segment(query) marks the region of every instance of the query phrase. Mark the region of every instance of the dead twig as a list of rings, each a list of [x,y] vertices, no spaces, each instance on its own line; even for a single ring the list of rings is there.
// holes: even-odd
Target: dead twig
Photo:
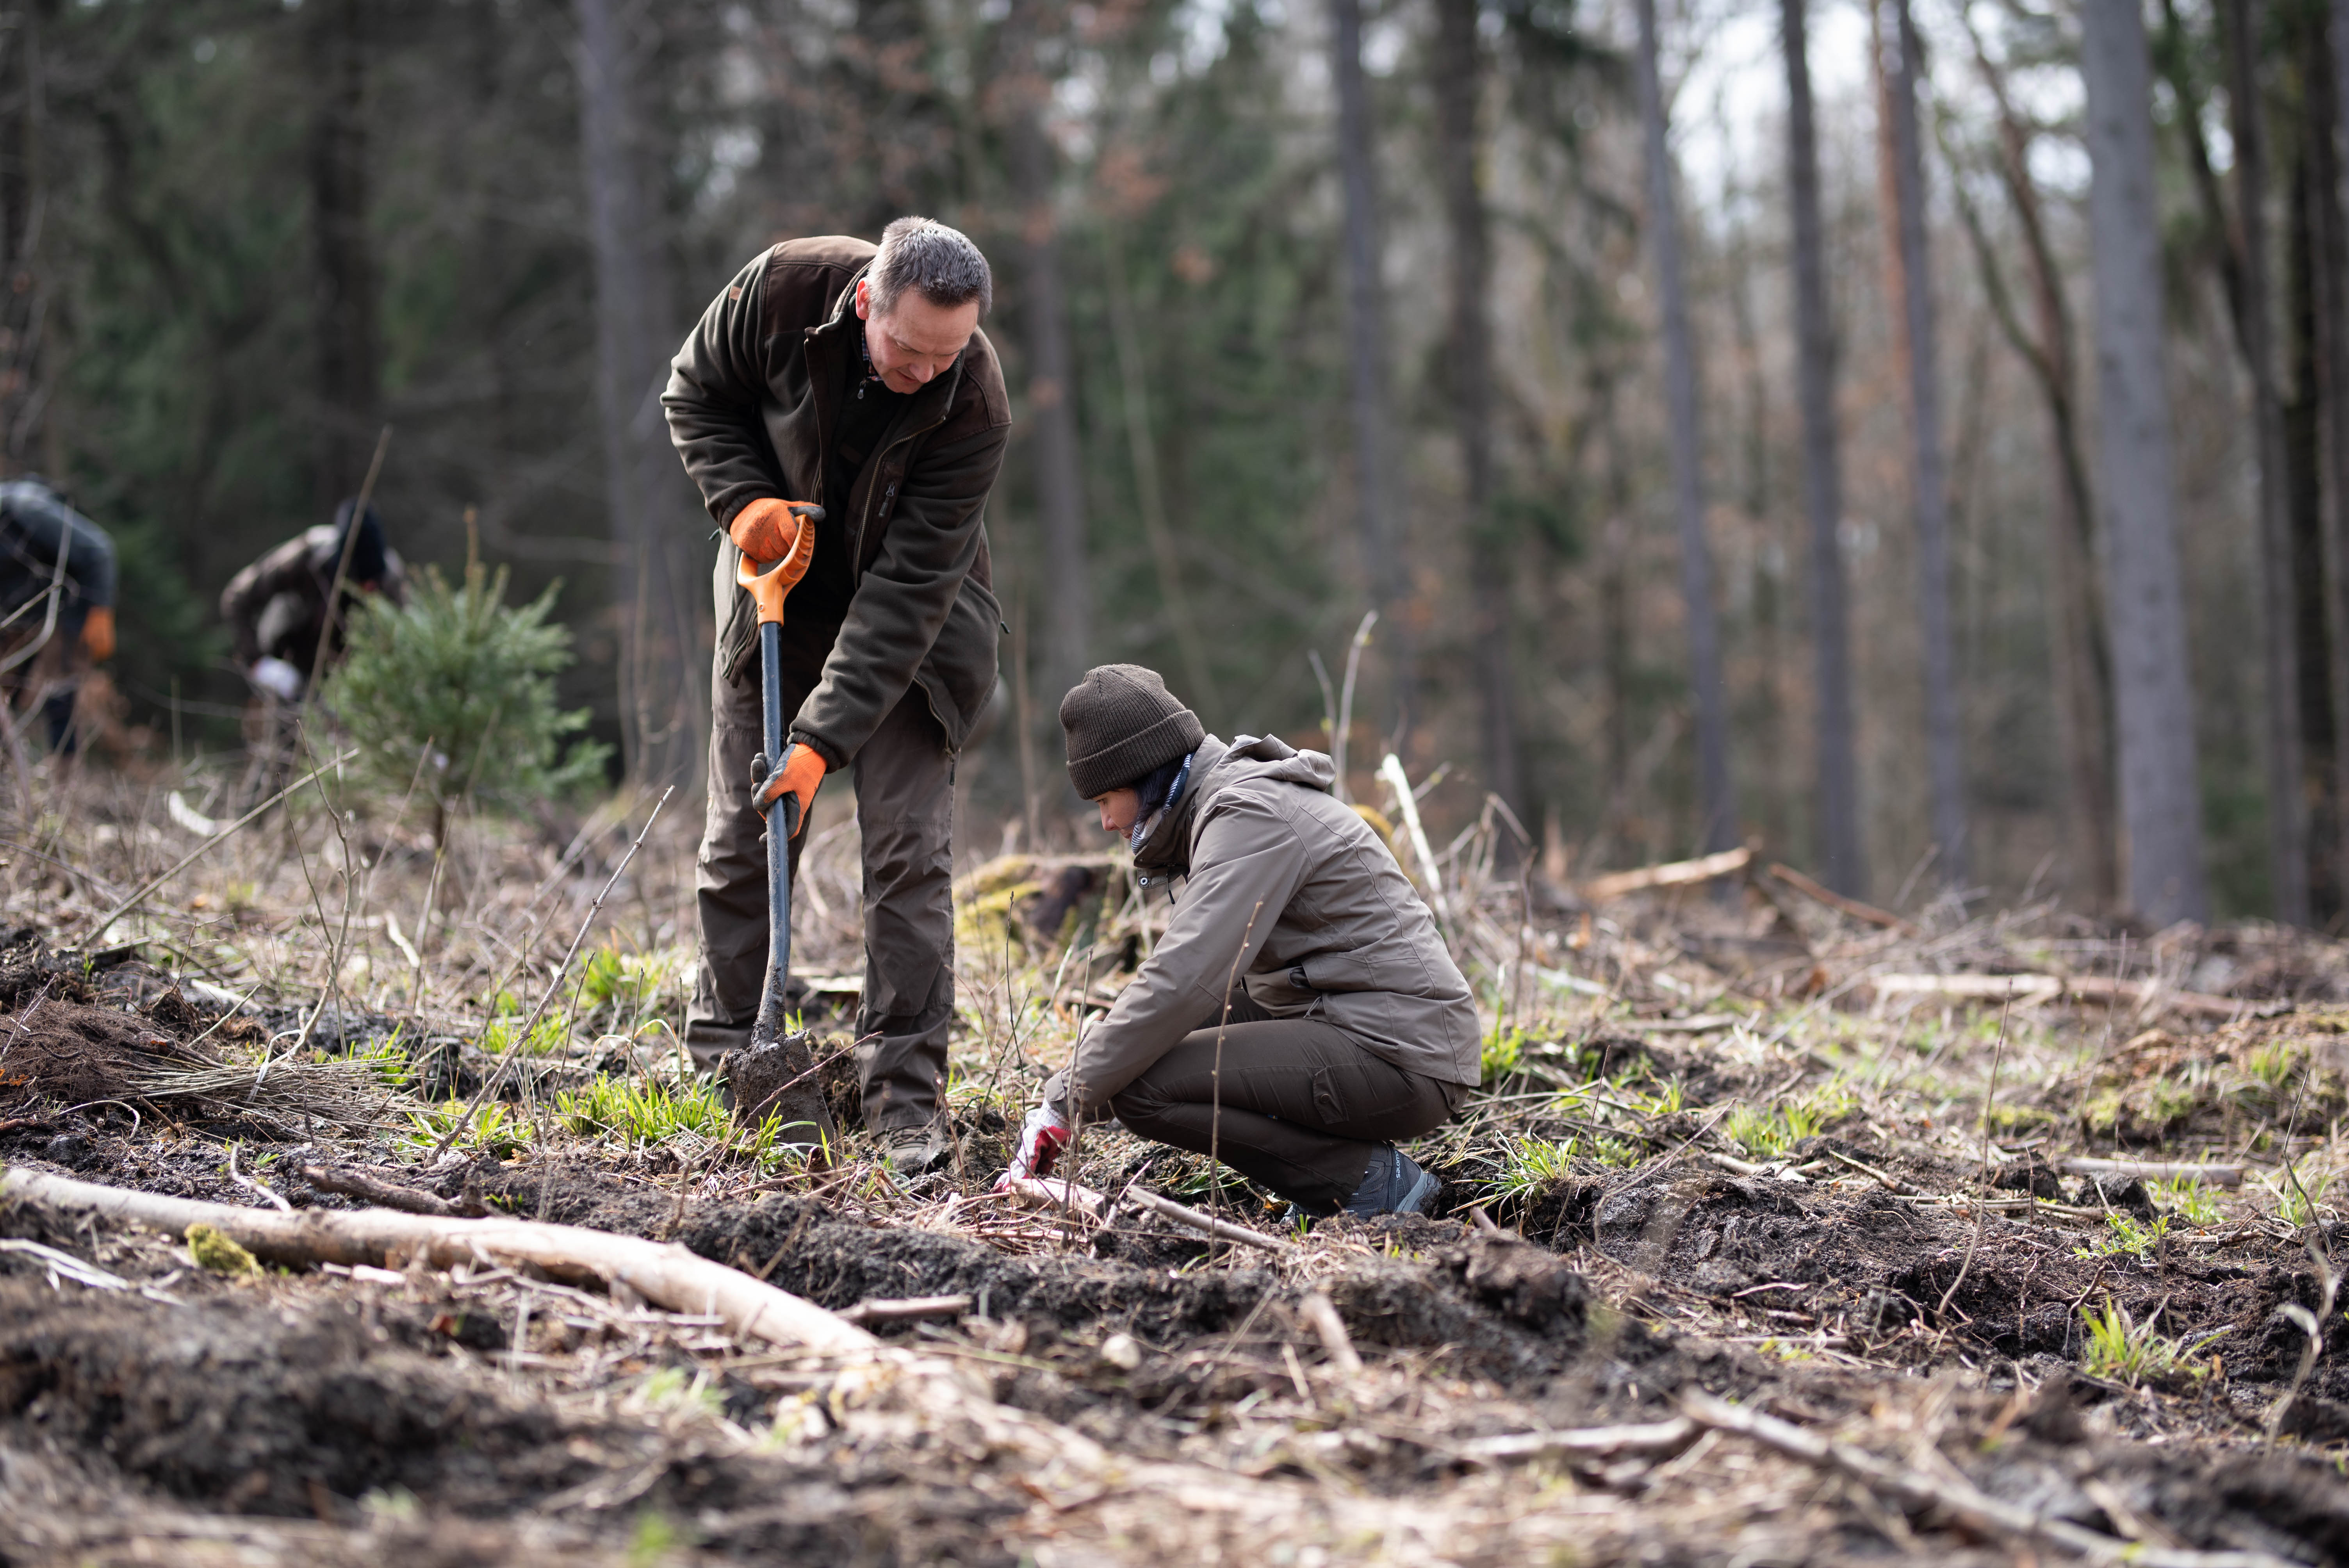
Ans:
[[[257,1195],[279,1211],[292,1212],[290,1202],[263,1183],[240,1172],[238,1166],[238,1145],[232,1141],[228,1146],[227,1174],[232,1182]]]
[[[357,748],[345,750],[261,803],[225,828],[208,838],[172,866],[145,882],[111,910],[81,939],[84,947],[94,947],[113,924],[171,878],[321,774],[359,755]]]
[[[418,1189],[387,1181],[357,1171],[314,1164],[302,1166],[298,1173],[314,1187],[325,1191],[359,1198],[378,1206],[412,1213],[448,1218],[475,1218],[486,1216],[491,1211],[476,1199],[461,1199],[453,1202]]]
[[[1173,1201],[1133,1186],[1126,1187],[1116,1201],[1119,1206],[1130,1205],[1212,1237],[1280,1253],[1295,1251],[1294,1243],[1194,1210]],[[1109,1199],[1099,1191],[1068,1181],[1025,1179],[1012,1181],[1009,1190],[1029,1202],[1059,1209],[1098,1221],[1109,1210]]]
[[[1328,1295],[1317,1290],[1308,1293],[1299,1303],[1300,1315],[1320,1340],[1331,1365],[1342,1377],[1350,1378],[1360,1377],[1364,1366],[1353,1346],[1342,1319]]]
[[[1769,874],[1826,906],[1868,923],[1911,936],[1922,935],[1921,929],[1901,916],[1837,892],[1791,867],[1774,862],[1768,869]]]

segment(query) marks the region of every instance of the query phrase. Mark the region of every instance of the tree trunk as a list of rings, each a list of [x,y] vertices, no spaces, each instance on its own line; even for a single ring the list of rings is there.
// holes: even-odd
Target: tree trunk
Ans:
[[[1347,322],[1357,495],[1357,529],[1367,591],[1392,651],[1389,662],[1393,688],[1392,732],[1399,746],[1411,723],[1415,683],[1415,637],[1408,617],[1395,613],[1395,605],[1410,590],[1402,562],[1402,511],[1389,461],[1388,360],[1383,284],[1380,264],[1374,136],[1361,58],[1361,0],[1332,0],[1332,66],[1339,106],[1338,150],[1343,191]]]
[[[323,517],[359,489],[378,430],[380,404],[380,363],[376,271],[368,230],[369,188],[365,110],[367,0],[319,0],[307,16],[306,50],[312,98],[308,139],[314,273],[312,283],[317,401],[314,510]]]
[[[1808,577],[1816,682],[1816,780],[1822,872],[1826,884],[1848,895],[1865,893],[1867,882],[1858,800],[1848,643],[1847,583],[1840,547],[1841,485],[1834,387],[1835,347],[1826,296],[1825,250],[1813,100],[1806,64],[1806,0],[1781,0],[1785,64],[1788,86],[1789,188],[1792,208],[1798,351],[1798,389],[1804,430],[1805,491],[1811,532]]]
[[[2051,564],[2050,631],[2057,690],[2057,715],[2066,773],[2070,837],[2085,858],[2087,890],[2095,904],[2106,905],[2119,897],[2118,833],[2113,793],[2111,743],[2112,685],[2102,596],[2096,578],[2093,505],[2079,425],[2075,351],[2064,278],[2047,235],[2037,185],[2028,170],[2032,131],[2014,110],[2003,80],[1977,35],[1968,27],[1975,60],[2000,115],[2001,174],[2025,243],[2036,327],[2026,333],[2009,297],[1993,253],[1961,182],[1953,188],[1974,243],[1987,294],[2006,335],[2034,377],[2045,407],[2051,465],[2059,478],[2048,514],[2048,557]]]
[[[2323,928],[2341,909],[2341,887],[2336,878],[2338,826],[2330,783],[2335,766],[2336,728],[2329,677],[2331,668],[2321,428],[2324,394],[2316,276],[2323,217],[2316,210],[2318,183],[2314,146],[2330,134],[2328,121],[2315,117],[2314,77],[2323,71],[2321,38],[2313,38],[2313,48],[2302,57],[2303,95],[2286,178],[2288,236],[2283,261],[2283,357],[2289,370],[2288,391],[2281,409],[2289,538],[2294,655],[2299,678],[2295,717],[2302,744],[2299,786],[2306,840],[2303,863],[2311,923]]]
[[[1510,643],[1509,562],[1491,514],[1494,407],[1490,325],[1486,311],[1491,269],[1489,232],[1478,180],[1477,112],[1481,81],[1476,0],[1438,0],[1433,66],[1438,129],[1438,167],[1453,251],[1448,354],[1454,408],[1461,438],[1464,485],[1463,531],[1469,549],[1474,660],[1481,702],[1482,748],[1486,785],[1523,818],[1527,815],[1522,784]],[[1501,861],[1513,866],[1519,848],[1512,835],[1496,839]]]
[[[709,703],[694,603],[701,531],[692,521],[692,498],[669,440],[658,401],[678,336],[671,315],[672,279],[650,181],[657,163],[642,132],[636,41],[627,35],[628,0],[576,0],[582,157],[596,279],[597,387],[606,508],[613,547],[612,598],[624,629],[619,673],[626,770],[638,785],[698,782],[707,744]]]
[[[1019,104],[1009,129],[1009,161],[1021,230],[1021,296],[1019,312],[1025,330],[1033,455],[1049,601],[1044,620],[1045,705],[1056,711],[1061,695],[1075,685],[1089,665],[1091,596],[1079,439],[1073,401],[1074,391],[1054,199],[1053,156],[1040,118],[1041,103]]]
[[[1898,339],[1909,382],[1913,487],[1925,696],[1924,716],[1932,833],[1942,882],[1952,888],[1961,885],[1966,876],[1966,826],[1962,740],[1951,621],[1948,484],[1942,441],[1937,346],[1925,213],[1925,178],[1918,104],[1921,49],[1907,0],[1892,0],[1892,36],[1877,40],[1881,140],[1889,169],[1892,237],[1887,256],[1900,315]]]
[[[1211,730],[1225,721],[1205,645],[1182,575],[1180,557],[1167,518],[1148,400],[1148,380],[1115,219],[1112,218],[1102,225],[1104,260],[1113,344],[1120,372],[1122,401],[1140,514],[1158,576],[1161,594],[1184,664],[1184,673],[1191,687],[1185,697]]]
[[[2130,908],[2155,925],[2207,916],[2182,583],[2176,531],[2170,413],[2165,377],[2160,242],[2155,201],[2149,57],[2135,0],[2084,0],[2082,56],[2093,173],[2089,206],[2097,319],[2096,347],[2100,394],[2101,521],[2114,676],[2120,807],[2126,835],[2126,895]]]
[[[2325,561],[2329,628],[2327,672],[2334,719],[2333,775],[2330,780],[2336,836],[2335,883],[2344,905],[2349,907],[2349,200],[2344,191],[2349,162],[2335,133],[2349,134],[2349,0],[2333,0],[2329,15],[2312,24],[2321,31],[2329,20],[2330,40],[2316,39],[2309,52],[2309,101],[2313,201],[2318,222],[2312,264],[2320,282],[2316,293],[2321,344],[2320,373],[2323,380],[2323,431],[2330,505],[2325,522]]]
[[[1727,717],[1704,514],[1696,376],[1678,227],[1676,181],[1670,154],[1661,85],[1655,0],[1638,0],[1637,89],[1644,139],[1650,230],[1661,294],[1666,357],[1667,414],[1696,717],[1701,853],[1712,853],[1733,847],[1741,837],[1728,757]]]
[[[47,269],[41,263],[47,211],[46,98],[41,7],[17,8],[0,46],[0,265],[10,286],[0,294],[0,449],[6,456],[0,472],[15,474],[37,465],[60,473],[53,425],[44,418],[50,394],[50,367],[46,330],[50,295]]]
[[[2257,463],[2256,501],[2261,561],[2262,653],[2265,690],[2264,756],[2272,890],[2276,917],[2288,924],[2306,925],[2310,914],[2291,531],[2287,513],[2284,439],[2271,344],[2265,203],[2267,179],[2266,131],[2257,81],[2257,28],[2251,0],[2221,0],[2235,158],[2242,284],[2237,306],[2238,339],[2251,380]]]

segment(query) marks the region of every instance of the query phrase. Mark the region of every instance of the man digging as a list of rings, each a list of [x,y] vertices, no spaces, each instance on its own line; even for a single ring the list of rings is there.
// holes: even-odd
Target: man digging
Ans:
[[[952,1008],[951,809],[955,760],[996,685],[999,618],[981,513],[1004,455],[1011,417],[997,357],[978,325],[991,303],[991,271],[977,247],[959,232],[916,216],[892,222],[878,245],[838,235],[782,242],[750,263],[717,296],[675,359],[663,401],[675,446],[725,536],[714,571],[717,620],[708,810],[696,875],[701,949],[685,1039],[703,1064],[749,1042],[762,989],[769,932],[761,810],[788,791],[799,799],[794,870],[816,790],[827,773],[853,765],[864,861],[865,966],[857,1055],[864,1119],[901,1172],[926,1169],[945,1149],[939,1117]],[[812,558],[788,600],[781,661],[790,743],[760,776],[760,677],[752,595],[737,585],[737,562],[781,562],[804,527],[815,530]]]
[[[1071,783],[1100,809],[1102,828],[1128,838],[1136,871],[1151,883],[1185,879],[1169,926],[1109,1012],[1090,1028],[1027,1119],[1006,1180],[1047,1174],[1081,1124],[1114,1116],[1137,1135],[1217,1158],[1313,1216],[1423,1212],[1441,1184],[1393,1145],[1442,1126],[1479,1080],[1481,1040],[1473,999],[1423,902],[1361,816],[1331,796],[1332,759],[1270,738],[1215,738],[1149,669],[1117,664],[1091,670],[1060,707]]]

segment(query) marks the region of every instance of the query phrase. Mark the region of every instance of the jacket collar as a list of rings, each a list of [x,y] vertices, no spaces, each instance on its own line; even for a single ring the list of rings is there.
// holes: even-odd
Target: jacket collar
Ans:
[[[1152,880],[1188,873],[1191,831],[1199,805],[1210,791],[1211,775],[1226,752],[1226,744],[1210,734],[1193,753],[1185,784],[1179,795],[1148,824],[1139,844],[1133,849],[1133,862],[1139,874]]]

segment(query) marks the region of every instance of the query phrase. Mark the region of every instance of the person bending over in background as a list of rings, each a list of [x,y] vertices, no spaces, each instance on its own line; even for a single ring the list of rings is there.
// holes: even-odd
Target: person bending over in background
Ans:
[[[115,649],[116,559],[110,537],[36,475],[0,483],[0,617],[6,617],[0,637],[10,707],[41,707],[52,750],[69,753],[75,747],[73,718],[78,693],[92,665],[110,658]]]
[[[1007,1179],[1045,1174],[1081,1123],[1116,1118],[1140,1136],[1216,1157],[1315,1216],[1423,1212],[1441,1184],[1392,1144],[1443,1125],[1480,1078],[1480,1030],[1470,993],[1422,899],[1370,826],[1330,795],[1331,758],[1269,738],[1214,738],[1149,669],[1114,664],[1091,670],[1060,707],[1071,783],[1100,809],[1102,829],[1128,836],[1136,870],[1148,882],[1185,877],[1166,934],[1028,1118]]]
[[[338,506],[333,523],[311,527],[239,571],[222,592],[219,606],[233,634],[236,664],[257,691],[278,702],[294,703],[303,696],[313,671],[321,638],[331,634],[328,665],[340,657],[345,643],[345,614],[337,613],[328,627],[327,603],[338,568],[343,570],[345,607],[358,594],[380,593],[395,604],[405,603],[406,574],[400,557],[388,545],[381,519],[371,505],[358,521],[357,539],[349,539],[358,502],[351,497]]]

